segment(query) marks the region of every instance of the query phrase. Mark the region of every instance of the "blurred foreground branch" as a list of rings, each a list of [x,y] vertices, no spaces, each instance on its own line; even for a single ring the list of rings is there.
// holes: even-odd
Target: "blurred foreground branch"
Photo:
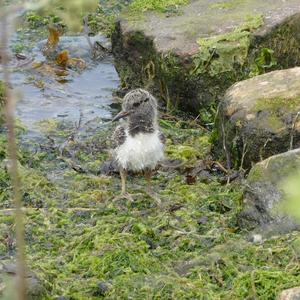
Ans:
[[[9,161],[10,159],[9,170],[12,184],[14,207],[15,205],[15,226],[16,234],[17,256],[17,299],[22,300],[26,299],[26,288],[25,273],[26,271],[25,254],[24,225],[22,207],[20,185],[20,179],[18,171],[17,152],[16,138],[14,124],[14,94],[11,89],[11,83],[9,65],[10,58],[8,49],[10,32],[9,17],[10,19],[8,8],[4,5],[0,21],[1,32],[0,39],[0,54],[3,74],[3,78],[5,89],[5,116],[7,131],[8,142],[7,147]]]

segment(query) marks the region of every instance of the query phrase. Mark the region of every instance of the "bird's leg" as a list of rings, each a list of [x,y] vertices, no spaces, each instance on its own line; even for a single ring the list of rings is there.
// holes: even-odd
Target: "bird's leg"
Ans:
[[[128,199],[128,200],[133,202],[134,200],[132,196],[126,192],[126,184],[127,174],[127,170],[123,168],[120,168],[121,186],[121,194],[115,197],[114,197],[112,201],[117,201],[123,199]]]
[[[144,174],[145,174],[145,176],[147,183],[147,190],[146,190],[149,195],[152,191],[151,183],[152,171],[150,170],[146,170]]]
[[[126,170],[122,168],[120,169],[121,183],[121,194],[124,195],[126,194],[126,184],[127,174],[127,170]]]
[[[152,170],[148,169],[147,170],[146,169],[144,173],[147,183],[147,187],[146,192],[159,206],[161,203],[161,201],[159,197],[152,189],[151,184]]]

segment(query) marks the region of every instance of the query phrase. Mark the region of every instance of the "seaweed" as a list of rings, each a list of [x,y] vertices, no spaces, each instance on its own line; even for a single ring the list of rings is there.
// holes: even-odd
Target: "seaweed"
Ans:
[[[33,150],[21,145],[20,156],[20,167],[23,180],[23,197],[26,215],[26,236],[28,264],[42,282],[46,290],[45,300],[61,296],[76,299],[129,299],[161,298],[166,299],[236,299],[256,296],[262,299],[273,299],[282,289],[296,285],[299,281],[299,253],[295,251],[296,240],[300,237],[296,233],[266,240],[261,245],[247,241],[247,233],[238,228],[235,218],[241,207],[242,187],[234,182],[227,186],[220,183],[218,174],[212,174],[212,181],[204,183],[197,179],[194,184],[187,184],[185,168],[194,166],[204,159],[209,159],[209,139],[209,133],[201,129],[196,121],[163,119],[161,123],[162,129],[167,138],[167,153],[171,153],[170,159],[185,159],[180,155],[182,147],[189,147],[192,153],[200,153],[185,162],[183,169],[159,170],[152,179],[153,188],[158,192],[164,206],[158,209],[153,202],[143,191],[145,179],[139,176],[129,176],[129,191],[135,195],[135,202],[111,202],[111,198],[119,192],[119,179],[117,175],[96,175],[94,167],[89,169],[90,162],[96,160],[99,164],[108,158],[95,151],[91,153],[90,149],[101,146],[103,151],[109,147],[107,140],[111,133],[112,127],[97,130],[92,134],[75,141],[75,157],[86,173],[76,171],[63,161],[55,150],[46,147],[33,155]],[[13,235],[13,220],[8,211],[9,202],[1,197],[0,225],[4,235],[0,240],[0,254],[4,256],[15,251],[15,244],[10,242]],[[71,130],[67,127],[62,128],[58,124],[55,138],[63,140]],[[1,184],[9,185],[5,169],[1,168]],[[4,190],[4,194],[9,198],[9,190]]]

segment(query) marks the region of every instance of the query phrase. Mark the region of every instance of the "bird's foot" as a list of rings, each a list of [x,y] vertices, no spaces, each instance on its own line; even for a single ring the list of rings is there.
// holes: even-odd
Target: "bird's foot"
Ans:
[[[134,199],[132,195],[128,193],[124,192],[126,193],[121,193],[121,194],[117,196],[112,199],[112,202],[116,202],[120,200],[126,199],[130,201],[130,202],[134,202]]]

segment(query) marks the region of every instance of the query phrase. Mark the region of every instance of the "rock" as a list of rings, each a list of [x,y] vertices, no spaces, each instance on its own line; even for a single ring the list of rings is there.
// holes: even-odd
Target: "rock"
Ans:
[[[250,237],[250,241],[254,243],[255,244],[261,244],[263,242],[263,238],[261,234],[254,234]]]
[[[100,281],[102,282],[98,282],[96,287],[93,293],[94,296],[105,296],[109,290],[111,286],[111,284],[106,282]]]
[[[278,300],[300,300],[300,287],[294,287],[296,288],[292,288],[282,291],[278,298]]]
[[[225,136],[228,151],[231,155],[231,160],[239,166],[241,163],[246,168],[250,167],[253,162],[257,162],[266,158],[272,155],[288,151],[290,147],[295,148],[300,147],[300,120],[298,112],[300,113],[300,67],[290,69],[272,72],[249,79],[238,83],[234,85],[227,91],[221,104],[219,118],[220,128],[223,123],[224,130],[220,130]],[[223,141],[223,134],[221,134],[220,143]]]
[[[221,2],[217,0],[195,0],[180,8],[180,13],[168,17],[162,13],[148,12],[134,16],[124,13],[116,25],[112,38],[112,50],[115,57],[116,66],[121,78],[122,88],[132,88],[145,86],[167,103],[198,113],[199,109],[219,99],[233,83],[251,76],[278,69],[293,67],[300,63],[300,37],[299,33],[300,19],[300,9],[298,0],[283,1],[279,0],[258,0]]]
[[[42,297],[45,293],[45,289],[41,282],[35,274],[31,271],[27,271],[27,275],[26,279],[27,283],[27,299],[30,300],[38,300],[42,298]],[[13,276],[13,278],[16,274],[16,264],[12,262],[4,263],[0,263],[0,295],[1,297],[1,293],[5,293],[5,288],[6,288],[4,279],[8,276]]]
[[[294,230],[300,229],[300,224],[293,219],[292,217],[285,214],[278,209],[278,205],[283,203],[285,196],[282,187],[282,182],[300,168],[300,149],[297,149],[273,156],[255,165],[250,171],[245,188],[243,200],[243,208],[238,217],[238,223],[240,227],[251,229],[259,226],[264,234],[264,235],[268,233],[271,235],[285,233]]]
[[[112,175],[120,173],[119,172],[119,168],[116,161],[114,160],[108,159],[101,164],[98,174],[106,175],[108,176]]]

